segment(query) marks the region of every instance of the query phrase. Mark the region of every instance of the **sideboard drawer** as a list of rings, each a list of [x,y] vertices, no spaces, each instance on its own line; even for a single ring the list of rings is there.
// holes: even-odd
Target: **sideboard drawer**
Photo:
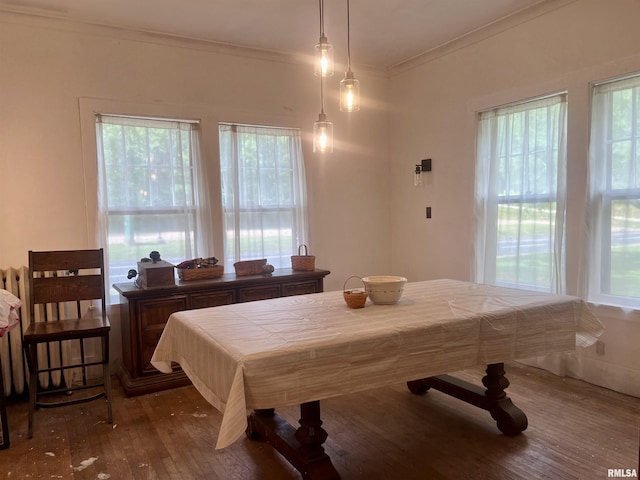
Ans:
[[[281,289],[280,285],[267,285],[261,286],[239,289],[239,302],[246,302],[270,299],[272,298],[276,298],[281,296]]]
[[[294,282],[287,284],[282,284],[282,296],[288,296],[310,294],[316,293],[320,293],[321,289],[319,287],[318,282],[314,280],[315,281]]]
[[[221,291],[193,294],[190,297],[190,309],[195,309],[213,307],[236,303],[234,290],[227,290],[225,291]]]

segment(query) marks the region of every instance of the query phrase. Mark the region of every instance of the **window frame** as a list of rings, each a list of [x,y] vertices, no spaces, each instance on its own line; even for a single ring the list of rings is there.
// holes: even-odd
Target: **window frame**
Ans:
[[[218,126],[218,133],[220,137],[220,161],[221,193],[223,213],[224,257],[226,263],[233,263],[243,260],[265,258],[277,268],[288,267],[290,263],[290,256],[296,254],[298,245],[306,244],[308,236],[307,229],[308,221],[306,187],[305,161],[302,149],[302,132],[300,127],[261,125],[219,121]],[[276,132],[287,133],[290,163],[291,202],[286,205],[275,205],[271,204],[251,206],[240,205],[240,190],[245,181],[240,176],[242,159],[238,152],[237,144],[233,143],[239,129],[263,131],[260,135],[268,135],[268,131],[273,131],[273,136],[278,136]],[[242,227],[240,219],[244,214],[253,214],[261,216],[271,213],[288,213],[292,220],[291,231],[291,250],[279,250],[278,255],[268,255],[251,252],[240,252],[240,243]],[[228,181],[232,187],[233,204],[230,209],[225,196],[225,175],[232,178]],[[223,152],[222,138],[223,132],[231,136],[232,152]],[[235,164],[227,165],[222,157],[228,153],[235,158]],[[229,215],[234,217],[233,225],[228,225],[227,220]],[[233,245],[229,240],[229,230],[233,231]],[[260,171],[261,167],[259,163],[253,167]],[[261,157],[258,151],[257,157]],[[264,250],[264,242],[261,249]],[[293,147],[296,151],[292,152]]]
[[[566,139],[567,129],[566,110],[568,102],[567,91],[531,98],[505,105],[482,110],[477,113],[476,128],[477,135],[475,211],[476,215],[475,252],[475,280],[482,283],[491,283],[506,287],[562,293],[566,290],[566,172],[567,164]],[[556,184],[556,188],[546,193],[512,193],[508,191],[501,195],[499,182],[501,173],[499,167],[512,156],[515,152],[501,152],[502,143],[496,141],[492,144],[487,143],[486,127],[482,123],[495,121],[491,136],[498,135],[500,118],[531,111],[545,107],[549,108],[556,104],[560,105],[559,119],[562,123],[562,130],[546,136],[547,142],[543,157],[555,159],[556,170],[551,178]],[[549,223],[549,229],[554,231],[554,235],[548,236],[551,243],[548,254],[552,256],[550,268],[553,272],[548,286],[520,281],[512,282],[498,278],[498,262],[500,226],[500,207],[506,205],[519,205],[523,207],[529,204],[548,204],[554,220]],[[533,157],[541,150],[514,150],[518,157]],[[528,136],[530,118],[526,116],[523,131]],[[523,145],[528,147],[532,145],[528,140]],[[562,222],[558,231],[558,220]],[[555,137],[556,143],[552,142]]]
[[[100,199],[100,216],[103,223],[104,245],[107,256],[108,280],[109,284],[124,281],[127,275],[115,273],[122,268],[114,262],[112,249],[116,245],[112,240],[111,224],[119,220],[146,223],[159,216],[166,220],[173,216],[181,218],[187,228],[177,232],[184,249],[182,257],[186,259],[198,256],[198,229],[199,221],[197,214],[199,206],[196,170],[199,159],[199,144],[196,137],[199,131],[199,123],[191,120],[161,119],[150,117],[115,115],[95,113],[95,122]],[[169,164],[157,167],[158,173],[169,168],[169,182],[171,186],[171,205],[155,206],[152,185],[154,178],[152,163],[154,159],[149,137],[152,130],[167,131],[170,141],[168,146]],[[129,129],[143,129],[145,137],[142,142],[145,146],[142,161],[139,165],[128,154],[129,150],[127,140]],[[115,127],[117,137],[122,143],[115,154],[124,153],[117,165],[109,162],[112,158],[104,156],[107,151],[105,141],[111,127]],[[110,175],[117,171],[124,172],[121,204],[113,206],[110,196]],[[142,184],[146,183],[147,189],[143,188],[143,198],[150,196],[148,206],[139,206],[131,198],[138,193],[134,191],[138,186],[130,184],[133,175],[135,184],[140,179]],[[172,151],[185,141],[189,144],[188,161],[176,164],[174,154],[181,158],[182,151]],[[179,183],[182,187],[183,194],[182,203],[176,203],[175,188]],[[140,252],[129,260],[129,269],[133,269],[140,257]],[[176,133],[179,137],[179,144],[172,138]],[[176,173],[182,174],[180,183],[176,178]],[[174,262],[178,260],[163,255],[164,258]],[[115,296],[115,291],[110,287],[110,297]],[[183,139],[185,127],[189,136]]]
[[[587,217],[589,247],[587,251],[589,256],[585,261],[590,266],[585,274],[587,287],[585,295],[590,302],[615,306],[636,308],[640,308],[640,296],[633,297],[612,293],[613,231],[613,206],[616,201],[633,200],[640,202],[640,185],[636,187],[616,188],[613,184],[615,173],[613,149],[616,143],[626,141],[630,142],[630,157],[632,161],[632,168],[640,169],[640,73],[607,80],[591,85],[590,136],[589,147],[589,165],[588,169],[589,183]],[[615,138],[613,130],[614,103],[610,98],[614,93],[633,88],[631,111],[631,130],[628,135]],[[606,95],[608,98],[603,112],[596,105],[600,100],[597,95]],[[594,118],[599,110],[606,118]],[[603,162],[604,171],[598,169],[597,162]],[[604,126],[600,131],[595,129]],[[600,93],[600,89],[607,90]]]

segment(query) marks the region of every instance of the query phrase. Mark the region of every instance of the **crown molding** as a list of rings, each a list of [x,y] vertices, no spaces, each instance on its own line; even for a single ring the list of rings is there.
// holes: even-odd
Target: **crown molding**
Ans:
[[[28,27],[46,29],[70,33],[112,38],[122,40],[160,45],[168,47],[203,51],[217,54],[248,58],[258,60],[296,65],[311,65],[313,61],[313,56],[274,51],[229,43],[148,30],[137,29],[86,21],[70,20],[63,17],[59,11],[39,10],[12,7],[1,5],[0,10],[0,23],[19,24]],[[364,65],[357,68],[373,76],[389,77],[385,69]]]
[[[388,67],[386,71],[390,77],[404,73],[459,50],[475,44],[494,36],[574,3],[579,0],[544,0],[534,5],[524,8],[516,12],[454,39],[411,58]]]
[[[132,41],[157,44],[172,47],[202,50],[227,55],[248,57],[257,59],[288,63],[301,63],[305,56],[249,47],[235,44],[148,30],[137,29],[88,21],[70,20],[55,11],[26,11],[29,9],[0,6],[0,23],[8,23],[19,24],[35,28],[40,28],[78,34],[82,34],[121,39]]]
[[[11,23],[72,33],[99,36],[160,45],[170,47],[204,51],[217,54],[298,65],[310,65],[313,60],[311,55],[302,55],[262,49],[229,43],[148,30],[130,28],[88,21],[70,20],[64,17],[66,11],[62,9],[41,9],[0,5],[0,23]],[[363,64],[354,66],[359,70],[371,75],[382,77],[392,77],[416,68],[461,49],[470,46],[578,1],[579,0],[542,0],[533,6],[527,7],[475,30],[399,63],[383,68]]]

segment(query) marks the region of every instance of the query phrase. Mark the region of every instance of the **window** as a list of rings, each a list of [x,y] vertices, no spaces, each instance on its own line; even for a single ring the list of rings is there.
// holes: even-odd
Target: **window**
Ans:
[[[477,230],[476,235],[476,280],[480,282],[553,292],[564,292],[564,248],[566,177],[566,93],[494,109],[479,113],[477,138],[476,199]]]
[[[295,129],[228,124],[219,124],[222,197],[224,225],[224,260],[227,265],[243,260],[266,258],[276,268],[290,266],[290,257],[306,239],[306,188],[300,131]]]
[[[590,147],[589,152],[589,199],[587,220],[590,248],[588,261],[589,266],[588,299],[594,302],[636,307],[640,307],[640,76],[599,84],[593,88]]]
[[[183,260],[199,256],[205,242],[201,219],[208,202],[202,200],[199,169],[198,124],[194,122],[104,115],[96,115],[99,183],[99,209],[101,213],[101,235],[107,251],[109,270],[109,284],[126,281],[128,269],[137,268],[137,262],[154,250],[159,251],[163,259],[175,264]]]

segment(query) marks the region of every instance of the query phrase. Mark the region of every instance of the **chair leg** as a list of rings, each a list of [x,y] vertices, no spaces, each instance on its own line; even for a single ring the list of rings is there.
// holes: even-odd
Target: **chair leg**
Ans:
[[[108,413],[108,423],[111,424],[113,423],[112,407],[111,381],[111,377],[109,365],[108,363],[103,365],[103,371],[105,394],[107,403]]]
[[[28,418],[28,438],[33,438],[33,433],[34,416],[37,397],[37,385],[38,381],[37,368],[37,344],[32,345],[25,345],[25,351],[27,359],[27,365],[29,369],[29,395]]]
[[[38,371],[34,366],[33,370],[29,370],[29,426],[28,437],[33,439],[33,417],[35,413],[36,409],[36,402],[38,395],[37,388],[38,390]]]
[[[35,408],[36,399],[37,377],[37,373],[30,373],[29,378],[29,399],[28,422],[28,438],[33,438],[33,428]]]

